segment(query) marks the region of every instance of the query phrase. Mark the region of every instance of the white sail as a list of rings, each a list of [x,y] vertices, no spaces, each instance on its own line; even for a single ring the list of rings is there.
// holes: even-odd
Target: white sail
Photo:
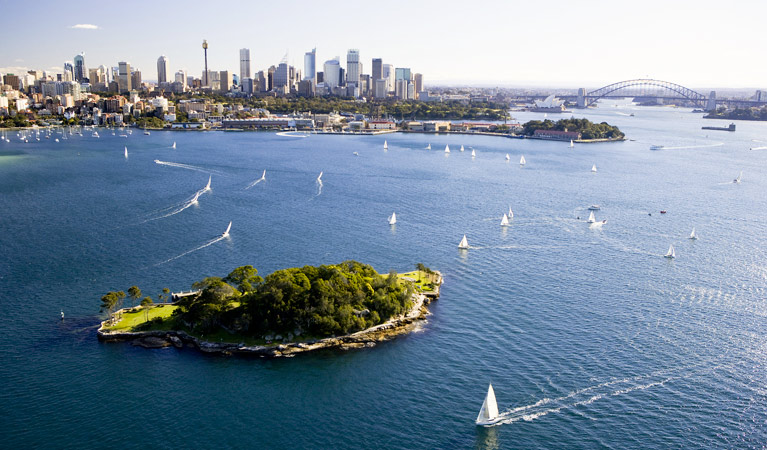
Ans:
[[[429,143],[426,148],[427,150],[431,150],[431,144]]]
[[[574,143],[573,140],[570,140],[570,148],[573,148],[574,147]]]
[[[488,391],[481,408],[476,420],[476,425],[488,425],[495,422],[499,415],[496,398],[491,383],[488,389]]]
[[[211,189],[211,187],[212,175],[209,175],[209,179],[206,186],[205,185],[204,192],[210,191]]]
[[[460,152],[464,152],[464,150],[465,150],[463,145],[461,145],[460,150]]]
[[[264,170],[262,176],[260,180],[263,180],[261,181],[265,180],[265,176],[266,170]]]
[[[232,222],[230,221],[228,226],[226,230],[222,235],[222,237],[228,237],[229,235],[230,230],[232,225]]]
[[[511,206],[509,206],[509,210],[507,215],[509,219],[513,219],[514,216]]]
[[[597,172],[597,168],[595,164],[594,164],[591,169],[591,172],[595,173]]]
[[[176,142],[174,141],[172,145],[172,148],[175,149],[176,149]]]
[[[525,165],[526,163],[525,157],[523,156],[521,156],[519,165]]]
[[[383,147],[384,149],[388,149],[388,144],[386,140],[385,141]]]
[[[735,183],[739,183],[741,182],[742,174],[743,172],[741,171],[737,178],[735,178],[733,182]]]
[[[446,145],[445,150],[444,152],[446,153],[450,153],[449,145]]]
[[[507,153],[505,157],[506,161],[509,161],[510,159],[510,155]]]
[[[509,224],[508,216],[504,213],[502,218],[501,221],[500,225],[503,226],[508,226]]]
[[[693,228],[691,233],[689,237],[691,239],[697,239],[697,235],[695,229],[696,228]]]
[[[666,255],[665,256],[666,258],[670,258],[671,259],[675,258],[675,250],[672,244],[670,246]]]
[[[463,235],[463,237],[458,246],[461,249],[468,249],[469,247],[466,235]]]
[[[127,146],[125,146],[124,151],[124,156],[127,160],[128,156],[128,153]]]
[[[471,155],[473,157],[477,156],[476,155],[475,151],[473,148]]]
[[[595,216],[593,211],[591,211],[589,217],[587,221],[587,223],[595,223]]]
[[[321,178],[322,178],[323,173],[322,170],[317,178],[317,181],[321,183],[322,182]]]
[[[396,224],[397,221],[396,214],[397,213],[393,212],[388,221],[389,225],[393,225]]]

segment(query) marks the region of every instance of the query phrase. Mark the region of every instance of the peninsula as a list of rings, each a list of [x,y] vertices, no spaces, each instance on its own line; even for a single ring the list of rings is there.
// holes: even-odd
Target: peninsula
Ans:
[[[324,348],[349,348],[368,347],[414,329],[417,323],[425,319],[429,302],[438,297],[442,276],[421,264],[417,264],[415,271],[399,274],[393,271],[385,275],[378,274],[371,266],[354,261],[346,261],[339,264],[283,269],[261,278],[251,265],[239,267],[225,277],[208,277],[193,284],[192,291],[173,296],[173,303],[154,304],[147,296],[138,307],[119,308],[119,304],[126,295],[122,292],[109,292],[102,297],[102,310],[110,315],[97,331],[101,341],[131,341],[136,345],[152,348],[171,346],[190,346],[207,353],[240,354],[275,357]],[[141,295],[139,287],[133,286],[128,292],[136,300]]]

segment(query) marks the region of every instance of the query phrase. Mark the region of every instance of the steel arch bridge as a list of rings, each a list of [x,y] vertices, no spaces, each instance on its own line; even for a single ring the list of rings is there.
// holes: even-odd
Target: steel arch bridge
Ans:
[[[615,92],[623,89],[635,87],[645,88],[649,87],[656,88],[661,88],[675,93],[682,98],[687,99],[702,107],[706,105],[707,97],[693,90],[677,84],[665,81],[650,79],[635,79],[618,82],[611,84],[590,92],[586,93],[586,106],[590,105],[602,98],[606,97]]]

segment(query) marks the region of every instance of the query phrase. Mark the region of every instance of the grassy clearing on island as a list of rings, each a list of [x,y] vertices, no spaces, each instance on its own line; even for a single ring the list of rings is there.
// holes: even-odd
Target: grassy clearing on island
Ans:
[[[421,292],[434,290],[434,284],[438,279],[438,275],[433,273],[431,274],[421,270],[414,271],[403,273],[398,273],[397,276],[400,281],[410,281],[412,280],[416,287]]]
[[[159,318],[163,321],[159,325],[167,325],[167,328],[154,326],[150,329],[170,329],[170,321],[166,321],[177,307],[174,305],[157,305],[152,307],[147,311],[140,308],[136,308],[131,312],[123,312],[121,320],[113,326],[104,328],[108,331],[134,331],[133,328],[143,324],[149,320]]]

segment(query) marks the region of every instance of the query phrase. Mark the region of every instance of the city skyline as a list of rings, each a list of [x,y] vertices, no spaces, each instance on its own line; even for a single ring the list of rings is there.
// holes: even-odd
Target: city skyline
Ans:
[[[741,1],[741,8],[723,9],[713,1],[664,3],[652,1],[630,9],[594,0],[574,4],[557,0],[544,14],[534,4],[509,4],[505,2],[483,2],[468,11],[454,14],[460,4],[444,4],[439,8],[419,4],[408,6],[409,15],[397,14],[398,8],[408,4],[395,1],[385,8],[362,7],[358,20],[344,23],[343,31],[335,32],[308,7],[283,11],[273,5],[234,4],[242,14],[199,14],[204,4],[192,2],[189,8],[180,9],[153,4],[153,14],[142,16],[141,26],[149,29],[168,29],[166,33],[135,33],[126,37],[120,35],[123,25],[118,6],[110,5],[83,13],[61,9],[53,18],[42,14],[34,26],[46,32],[30,32],[26,21],[13,21],[6,26],[11,35],[24,36],[26,45],[0,49],[0,69],[4,73],[35,69],[61,72],[65,62],[72,62],[76,54],[84,53],[87,67],[112,67],[122,60],[141,70],[146,80],[157,80],[156,66],[159,55],[167,56],[169,74],[184,68],[189,75],[200,76],[203,71],[202,39],[209,41],[209,69],[240,74],[239,49],[248,48],[252,73],[278,65],[286,53],[288,65],[304,69],[304,55],[317,47],[316,63],[318,71],[324,62],[340,55],[341,67],[347,68],[346,53],[357,48],[364,73],[370,74],[374,57],[397,67],[408,67],[425,74],[428,85],[473,84],[477,85],[577,87],[602,85],[626,79],[650,77],[694,87],[744,87],[763,88],[767,86],[767,63],[759,56],[761,39],[757,27],[743,27],[744,19],[765,16],[767,5]],[[6,5],[8,13],[24,14],[21,4]],[[382,29],[380,34],[368,32],[372,24]],[[263,20],[279,16],[283,20]]]

